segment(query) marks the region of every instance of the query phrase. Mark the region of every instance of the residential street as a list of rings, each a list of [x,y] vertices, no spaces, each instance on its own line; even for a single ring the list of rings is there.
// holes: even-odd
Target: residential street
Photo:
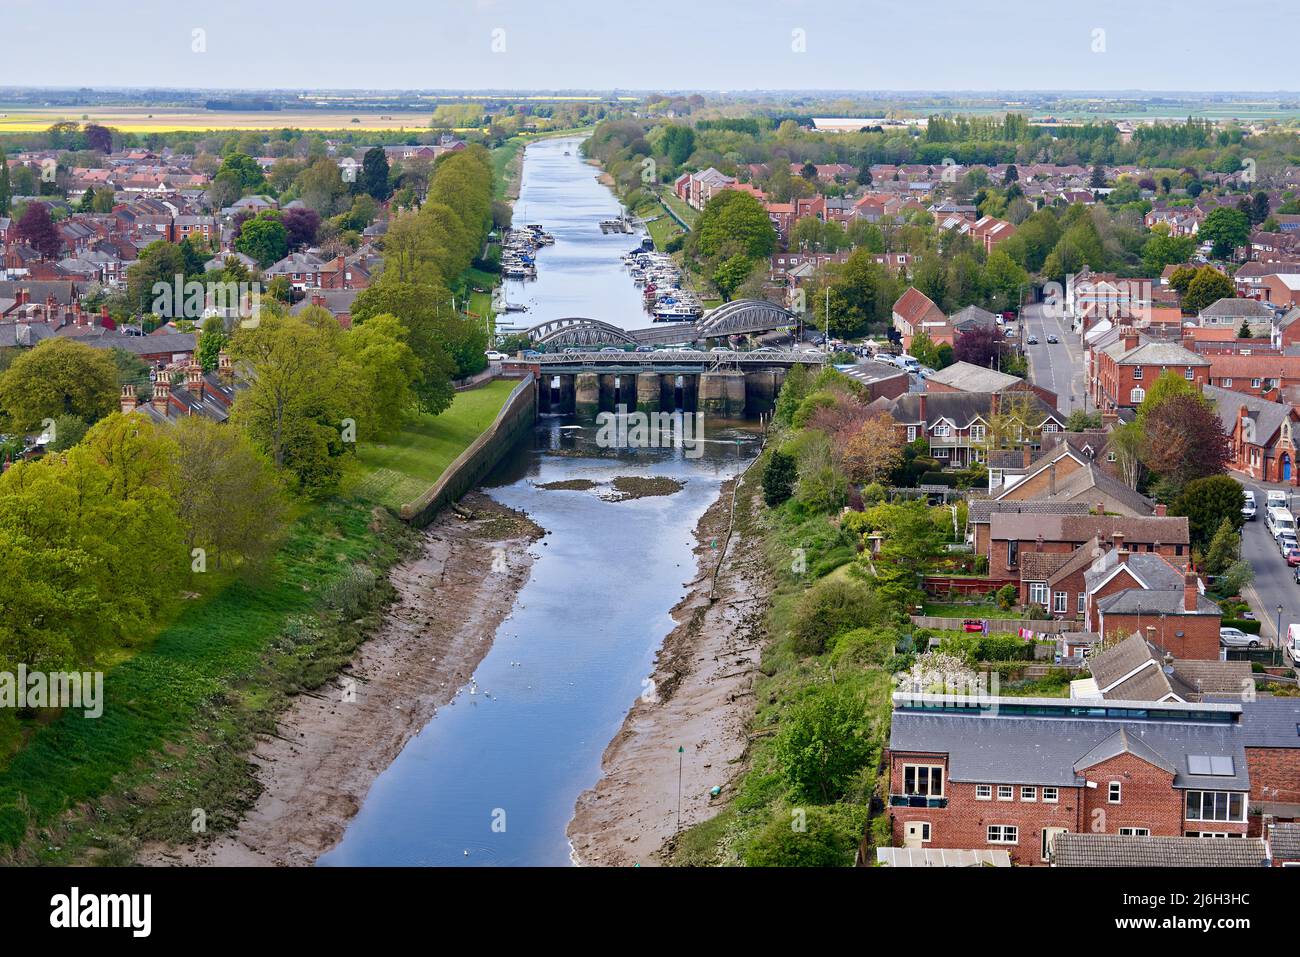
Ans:
[[[1062,319],[1048,315],[1043,304],[1025,306],[1021,313],[1023,326],[1022,334],[1026,342],[1031,335],[1039,339],[1038,345],[1024,345],[1029,362],[1029,380],[1034,383],[1058,394],[1058,410],[1068,415],[1076,408],[1082,408],[1084,400],[1084,374],[1081,344]],[[1049,335],[1055,335],[1060,341],[1056,344],[1048,344]]]
[[[1245,523],[1242,535],[1242,558],[1250,563],[1255,572],[1255,582],[1245,590],[1244,597],[1249,601],[1262,623],[1261,636],[1268,644],[1276,644],[1278,605],[1282,604],[1281,624],[1284,635],[1289,624],[1300,621],[1300,586],[1294,581],[1293,570],[1288,566],[1275,545],[1264,520],[1266,492],[1270,489],[1281,489],[1290,495],[1296,491],[1293,487],[1265,484],[1238,473],[1231,473],[1245,488],[1254,491],[1259,515],[1254,521]],[[1300,495],[1295,495],[1295,501],[1300,505]]]

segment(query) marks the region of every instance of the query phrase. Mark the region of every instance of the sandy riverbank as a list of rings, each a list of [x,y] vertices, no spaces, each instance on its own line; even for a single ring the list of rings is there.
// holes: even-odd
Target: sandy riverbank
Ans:
[[[467,520],[446,509],[426,531],[420,554],[392,570],[391,579],[400,597],[391,606],[383,629],[362,645],[344,677],[355,678],[355,701],[343,702],[345,688],[338,681],[320,690],[320,697],[301,696],[280,721],[276,738],[263,738],[253,756],[264,791],[236,830],[203,848],[146,847],[139,860],[144,864],[309,865],[338,842],[373,782],[408,742],[470,677],[491,646],[497,627],[508,615],[533,563],[530,547],[543,533],[521,513],[508,509],[474,491],[460,501],[474,516]]]
[[[729,786],[742,769],[753,706],[750,689],[759,661],[767,591],[757,541],[734,533],[725,553],[712,603],[713,576],[726,533],[733,485],[728,482],[696,527],[697,577],[690,584],[688,594],[671,612],[677,625],[664,641],[652,676],[655,700],[638,699],[603,755],[601,780],[579,797],[568,832],[577,862],[586,865],[660,864],[659,851],[677,831],[679,747],[685,748],[681,756],[681,827],[686,827],[715,815],[729,797]],[[711,801],[709,791],[715,784],[723,793]]]

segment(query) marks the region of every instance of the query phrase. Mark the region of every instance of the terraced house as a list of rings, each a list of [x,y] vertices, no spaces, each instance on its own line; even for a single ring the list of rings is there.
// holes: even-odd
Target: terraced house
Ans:
[[[1007,849],[1015,865],[1049,864],[1056,836],[1065,833],[1101,833],[1127,837],[1176,836],[1206,838],[1242,838],[1247,834],[1251,784],[1241,703],[1082,702],[1055,698],[993,698],[895,693],[889,748],[889,813],[895,845],[941,849]]]
[[[1199,386],[1206,384],[1209,376],[1210,360],[1173,342],[1151,340],[1144,342],[1135,328],[1123,327],[1112,342],[1102,345],[1103,338],[1091,352],[1090,388],[1093,407],[1105,412],[1138,407],[1145,400],[1147,388],[1165,371],[1174,370]]]

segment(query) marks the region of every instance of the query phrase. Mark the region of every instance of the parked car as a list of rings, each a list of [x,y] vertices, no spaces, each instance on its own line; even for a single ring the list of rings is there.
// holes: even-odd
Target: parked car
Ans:
[[[1293,547],[1288,550],[1285,557],[1289,566],[1293,567],[1300,566],[1300,547]]]
[[[922,366],[918,372],[918,376],[923,379],[926,379],[935,374],[936,370],[929,367]]]
[[[490,361],[503,361],[509,358],[508,355],[499,351],[492,350],[485,353],[486,358]]]
[[[1255,648],[1259,646],[1259,640],[1258,636],[1248,634],[1234,627],[1220,627],[1220,643],[1222,647]]]
[[[1279,551],[1283,556],[1287,556],[1291,550],[1296,548],[1298,543],[1294,532],[1284,532],[1279,535],[1278,540]]]
[[[709,350],[711,354],[732,354],[733,350],[728,347],[714,347]]]
[[[1048,335],[1047,340],[1048,344],[1059,344],[1059,338],[1055,335]]]
[[[1004,338],[1013,338],[1016,334],[1015,330],[1011,329],[1006,329],[1004,333]]]
[[[1255,499],[1253,491],[1249,490],[1243,491],[1244,504],[1242,510],[1242,515],[1246,521],[1253,521],[1256,517],[1257,512]]]
[[[543,354],[537,350],[529,349],[525,349],[522,354],[524,358],[528,359],[540,357]]]

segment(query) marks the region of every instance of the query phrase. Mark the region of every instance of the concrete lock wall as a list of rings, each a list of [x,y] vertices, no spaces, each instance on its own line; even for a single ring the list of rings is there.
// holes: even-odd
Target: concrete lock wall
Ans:
[[[458,499],[481,482],[515,443],[533,428],[537,412],[537,385],[530,373],[512,391],[495,420],[439,477],[436,482],[417,499],[403,506],[398,513],[400,518],[419,528],[427,525],[441,508]]]
[[[745,375],[737,371],[705,372],[700,375],[698,409],[703,412],[728,417],[735,417],[745,414]]]
[[[775,406],[775,402],[785,375],[785,370],[781,368],[774,368],[745,373],[745,411],[747,415],[752,416],[772,411]]]
[[[595,419],[600,410],[601,404],[601,388],[600,377],[595,373],[577,373],[575,377],[575,413],[579,418]]]
[[[661,410],[661,378],[659,374],[653,373],[641,373],[636,376],[636,410],[643,412],[656,412]]]

